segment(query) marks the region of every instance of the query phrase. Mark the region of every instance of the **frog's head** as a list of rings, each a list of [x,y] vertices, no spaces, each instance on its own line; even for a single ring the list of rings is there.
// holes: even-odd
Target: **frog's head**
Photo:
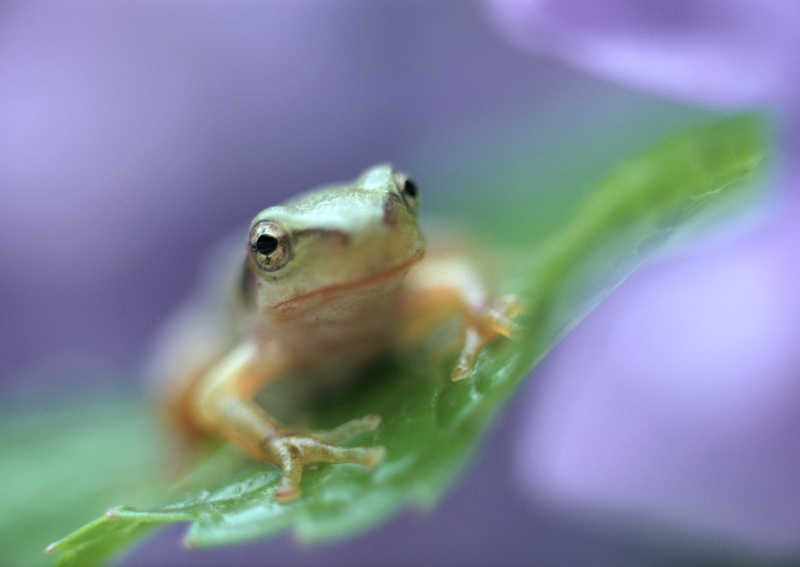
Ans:
[[[352,183],[323,187],[279,206],[264,209],[252,222],[249,237],[248,263],[251,292],[262,309],[281,311],[325,301],[330,298],[380,292],[397,286],[407,271],[423,257],[425,242],[418,226],[417,212],[419,197],[416,185],[403,173],[396,171],[389,165],[378,165],[368,170]]]

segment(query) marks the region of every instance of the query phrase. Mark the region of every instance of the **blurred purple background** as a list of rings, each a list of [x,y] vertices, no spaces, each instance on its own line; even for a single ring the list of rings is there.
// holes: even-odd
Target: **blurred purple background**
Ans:
[[[519,115],[532,116],[527,135],[543,139],[538,159],[546,160],[548,140],[561,150],[562,168],[601,172],[608,163],[573,164],[572,146],[614,146],[618,131],[666,121],[663,100],[632,94],[524,50],[551,53],[580,69],[661,95],[727,107],[768,102],[782,105],[791,126],[796,104],[799,16],[789,3],[721,2],[507,2],[484,4],[344,2],[202,3],[1,3],[0,12],[0,387],[9,392],[36,369],[80,365],[115,369],[139,366],[160,323],[189,292],[210,246],[266,205],[322,182],[350,178],[373,162],[391,160],[415,173],[433,209],[459,208],[458,187],[440,190],[434,181],[481,152],[512,154],[514,135],[501,135]],[[125,565],[418,564],[660,565],[749,558],[760,561],[800,554],[800,396],[798,241],[791,180],[780,204],[758,225],[647,267],[622,286],[548,357],[500,421],[463,483],[429,516],[408,512],[354,541],[299,551],[286,538],[235,548],[185,554],[173,529],[129,556]],[[793,165],[793,129],[786,127],[788,164]]]
[[[600,523],[617,522],[616,528],[670,544],[677,534],[658,532],[657,523],[678,528],[685,536],[728,551],[741,550],[743,558],[796,563],[800,546],[800,266],[800,227],[798,223],[800,68],[800,3],[788,1],[713,0],[634,3],[628,0],[497,0],[492,6],[494,18],[516,44],[534,53],[548,52],[581,69],[651,93],[732,109],[768,104],[778,112],[784,174],[777,176],[778,202],[759,226],[728,241],[697,245],[680,256],[635,274],[558,346],[538,370],[540,392],[530,398],[515,453],[517,478],[530,496]]]

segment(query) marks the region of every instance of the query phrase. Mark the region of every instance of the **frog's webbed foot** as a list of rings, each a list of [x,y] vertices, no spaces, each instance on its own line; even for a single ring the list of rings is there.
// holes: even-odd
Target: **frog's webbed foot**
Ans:
[[[457,363],[451,373],[451,380],[456,381],[464,379],[472,373],[478,355],[483,348],[495,340],[500,335],[511,338],[515,336],[519,329],[513,318],[524,311],[524,304],[522,299],[515,295],[507,294],[495,300],[474,316],[468,318],[465,329],[464,344]]]
[[[317,432],[307,435],[297,434],[279,435],[265,441],[264,450],[270,460],[281,468],[282,475],[274,496],[279,503],[294,501],[302,494],[299,485],[304,466],[315,463],[356,463],[371,468],[381,461],[385,454],[385,447],[379,446],[350,448],[337,446],[333,444],[359,433],[374,430],[380,422],[380,417],[376,415],[368,415],[363,418],[350,421],[332,430],[324,432]]]

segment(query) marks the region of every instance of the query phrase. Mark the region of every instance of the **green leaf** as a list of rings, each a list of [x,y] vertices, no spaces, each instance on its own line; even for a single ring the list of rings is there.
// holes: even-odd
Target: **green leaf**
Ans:
[[[23,414],[4,415],[0,422],[0,565],[20,565],[31,566],[52,564],[52,558],[44,555],[43,546],[81,523],[89,521],[100,511],[123,498],[130,503],[150,504],[141,487],[158,484],[159,462],[152,449],[157,443],[157,421],[137,403],[117,402],[105,398],[99,403],[88,404],[85,399],[78,407],[41,409]]]
[[[121,506],[53,544],[50,549],[60,553],[59,565],[94,566],[155,526],[171,522],[191,521],[186,540],[188,546],[211,546],[259,538],[291,528],[301,540],[316,541],[346,536],[375,524],[404,505],[433,506],[468,460],[493,417],[516,384],[565,333],[669,235],[710,204],[725,204],[765,157],[766,150],[760,121],[749,114],[681,133],[624,162],[599,181],[568,218],[543,243],[526,253],[522,269],[501,274],[501,291],[521,294],[528,302],[528,312],[520,318],[521,330],[518,339],[499,341],[481,353],[472,377],[454,384],[449,377],[455,356],[439,356],[456,329],[445,325],[406,361],[380,360],[352,388],[319,402],[312,411],[315,426],[330,427],[371,412],[383,417],[378,431],[352,439],[352,445],[381,444],[387,448],[387,459],[372,471],[352,464],[313,466],[304,471],[301,500],[285,505],[275,503],[273,496],[279,474],[275,466],[247,461],[231,448],[223,445],[201,463],[179,487],[162,496],[163,505],[142,509]]]

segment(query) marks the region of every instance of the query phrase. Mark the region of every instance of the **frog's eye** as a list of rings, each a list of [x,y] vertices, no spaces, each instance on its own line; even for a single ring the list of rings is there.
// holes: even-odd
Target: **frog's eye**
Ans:
[[[419,192],[416,183],[405,174],[401,172],[394,172],[394,179],[398,189],[406,202],[412,209],[412,210],[416,208],[417,200],[418,202]]]
[[[291,249],[288,234],[284,228],[274,222],[262,221],[255,225],[250,232],[249,243],[252,257],[260,269],[267,271],[276,271],[285,265],[291,257]]]

